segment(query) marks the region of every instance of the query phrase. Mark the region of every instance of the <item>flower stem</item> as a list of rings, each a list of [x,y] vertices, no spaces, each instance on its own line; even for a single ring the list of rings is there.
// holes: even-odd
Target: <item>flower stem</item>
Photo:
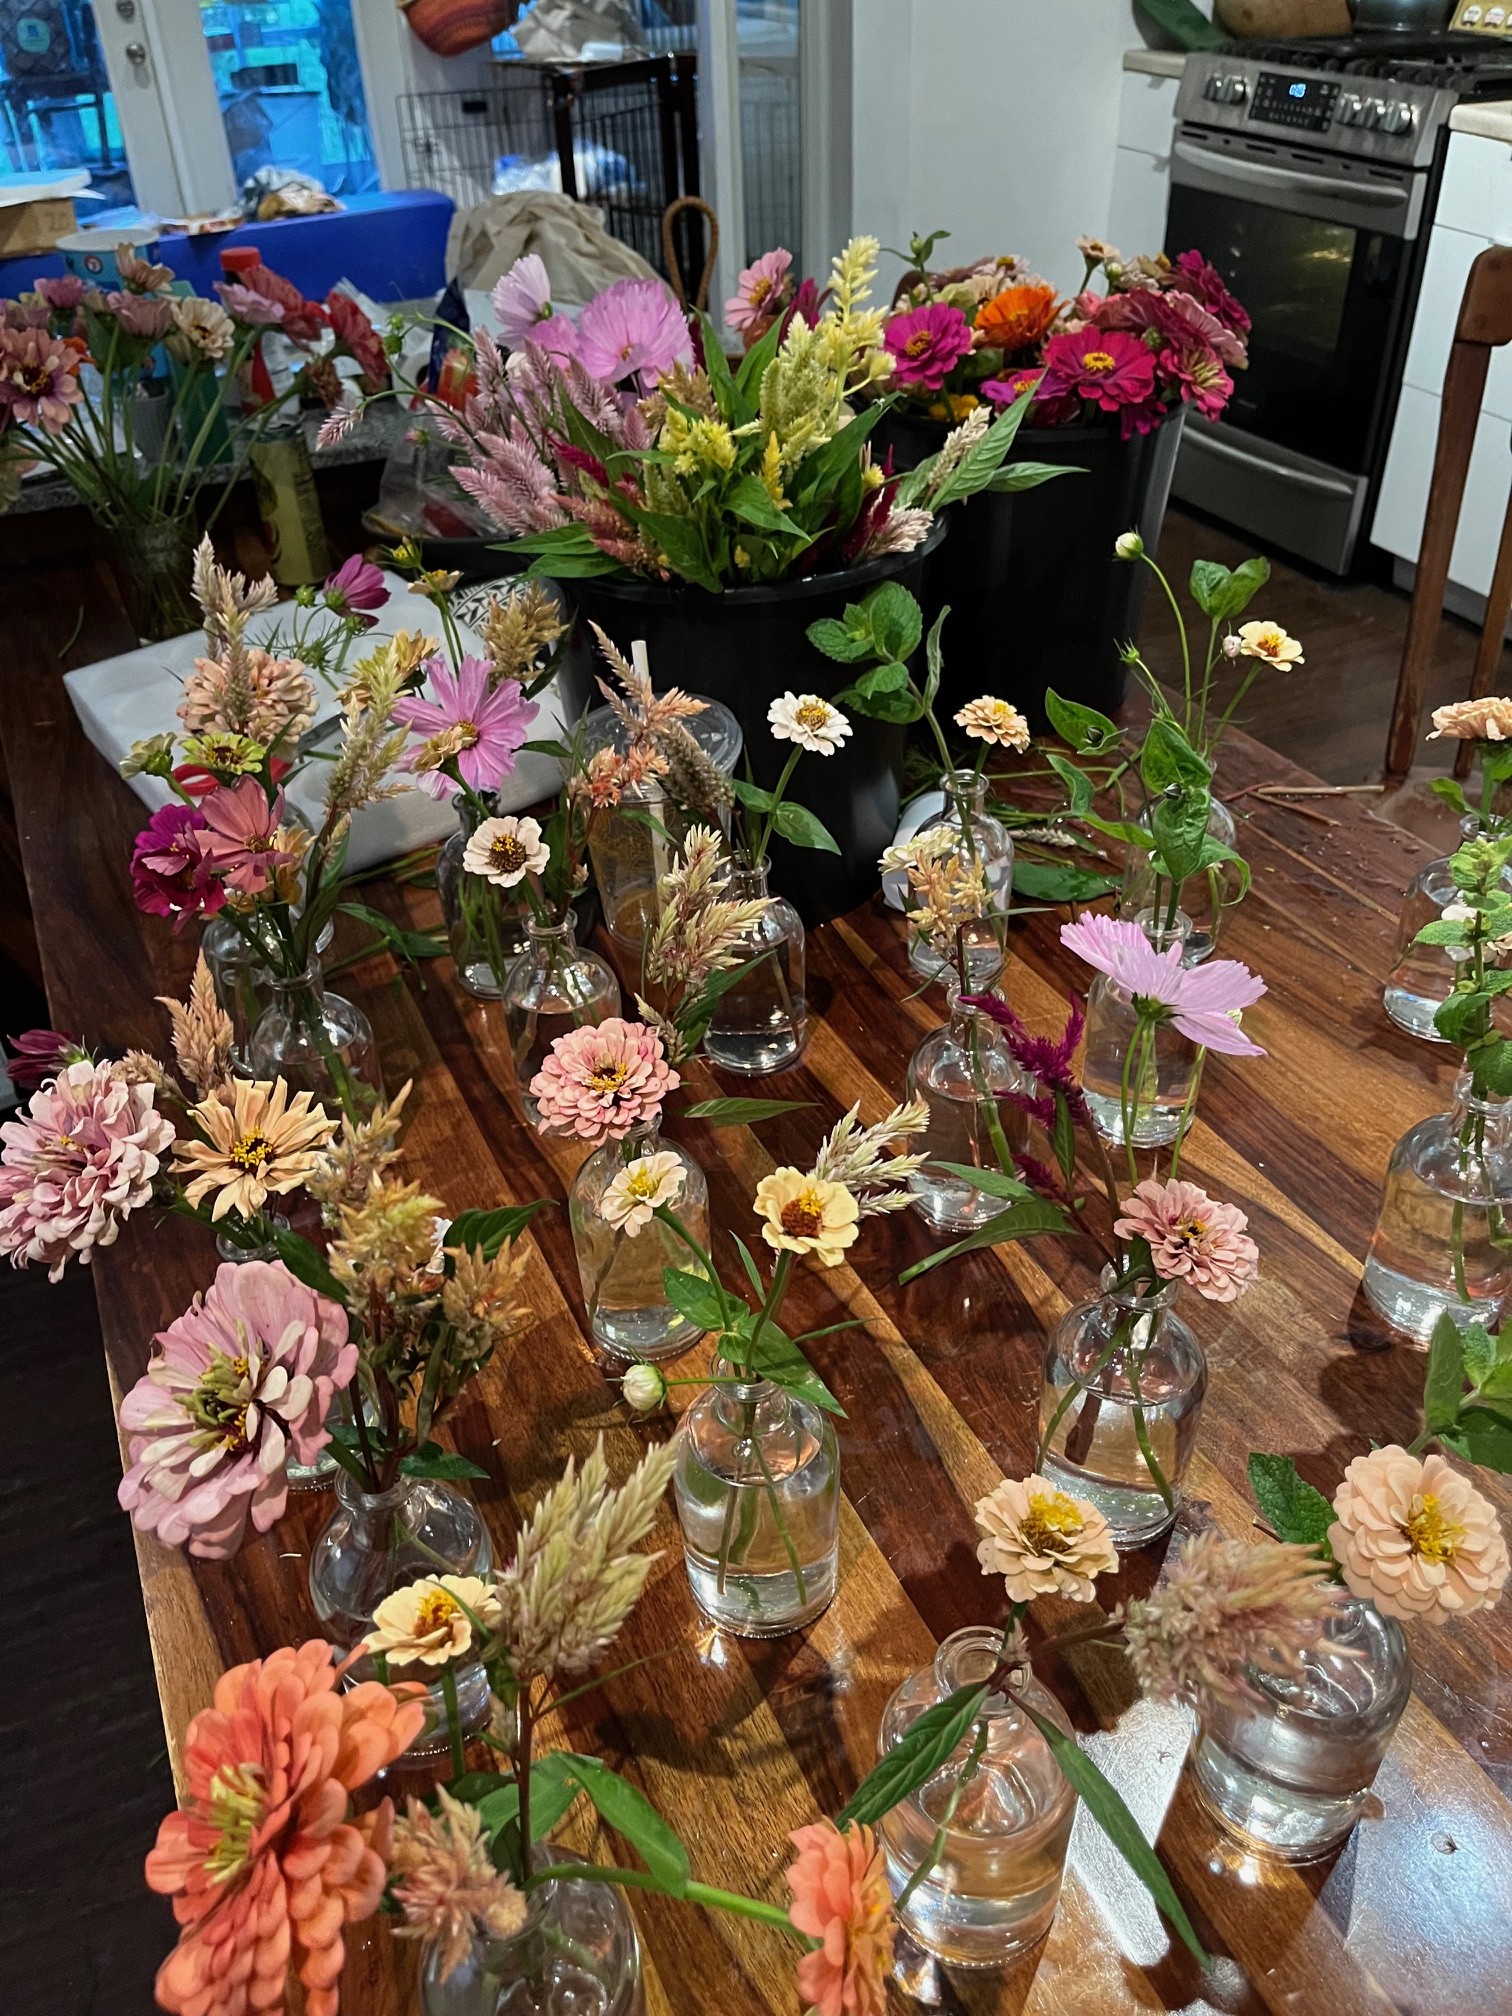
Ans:
[[[451,1754],[452,1775],[454,1779],[462,1777],[465,1769],[464,1746],[454,1665],[449,1661],[442,1670],[441,1683],[446,1712]]]
[[[787,1912],[782,1907],[694,1881],[675,1889],[648,1872],[609,1865],[570,1863],[545,1868],[526,1879],[525,1889],[532,1890],[552,1881],[597,1881],[673,1896],[710,1908],[720,1909],[772,1925],[798,1938]]]

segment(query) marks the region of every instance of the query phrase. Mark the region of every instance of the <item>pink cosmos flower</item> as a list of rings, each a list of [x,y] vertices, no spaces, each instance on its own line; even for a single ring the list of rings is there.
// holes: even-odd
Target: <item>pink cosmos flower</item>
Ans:
[[[521,256],[497,282],[492,292],[492,306],[503,339],[510,348],[516,347],[528,336],[538,336],[538,325],[553,319],[550,277],[544,261],[534,253]]]
[[[359,1357],[343,1309],[299,1282],[279,1261],[222,1264],[209,1290],[154,1340],[158,1349],[148,1370],[122,1402],[119,1419],[128,1436],[130,1465],[118,1489],[119,1500],[138,1528],[204,1559],[228,1559],[241,1544],[249,1516],[256,1531],[265,1532],[285,1511],[288,1456],[309,1465],[331,1438],[324,1422],[335,1393],[350,1384]]]
[[[128,1082],[115,1065],[82,1060],[69,1064],[31,1098],[25,1115],[0,1126],[0,1248],[18,1266],[44,1261],[53,1281],[61,1277],[70,1253],[87,1265],[94,1247],[113,1245],[124,1219],[151,1196],[153,1180],[175,1136],[171,1124],[155,1110],[155,1088]]]
[[[37,1028],[6,1039],[10,1054],[5,1060],[5,1071],[17,1090],[33,1091],[53,1077],[67,1064],[85,1056],[79,1038],[67,1032]]]
[[[174,322],[171,302],[163,297],[125,292],[112,292],[106,296],[106,305],[128,336],[156,341],[166,334]]]
[[[972,348],[972,328],[960,310],[942,302],[931,302],[891,319],[885,327],[882,341],[894,360],[894,378],[900,384],[938,391],[951,370]]]
[[[1155,388],[1154,356],[1142,340],[1128,333],[1089,325],[1081,330],[1052,336],[1045,344],[1043,391],[1047,398],[1073,393],[1109,413],[1145,400]]]
[[[380,610],[390,597],[380,569],[358,551],[326,579],[322,591],[324,601],[336,614],[362,616],[364,629],[372,626],[369,612]]]
[[[455,758],[463,780],[477,791],[492,791],[514,770],[516,755],[539,711],[538,704],[524,700],[517,682],[506,679],[490,690],[490,665],[475,657],[465,656],[455,674],[440,656],[429,661],[428,675],[436,701],[408,695],[395,704],[392,718],[426,739],[408,752],[404,765],[419,777],[421,788],[436,798],[455,796],[456,784],[437,767],[439,748]]]
[[[675,363],[691,360],[691,342],[683,315],[669,289],[659,280],[625,278],[614,283],[584,306],[577,321],[577,353],[585,369],[593,376],[613,385],[633,378],[644,392],[653,390],[661,375]]]
[[[203,837],[206,826],[204,815],[194,808],[175,803],[160,808],[137,837],[131,863],[134,899],[143,913],[174,917],[176,932],[189,917],[216,914],[225,904],[225,891]]]
[[[529,1089],[539,1108],[538,1131],[570,1134],[596,1143],[624,1137],[633,1127],[656,1118],[666,1096],[680,1084],[680,1075],[667,1064],[661,1037],[645,1024],[612,1017],[597,1026],[584,1026],[556,1039]]]
[[[1157,1276],[1166,1281],[1188,1281],[1205,1299],[1231,1303],[1252,1284],[1258,1273],[1258,1246],[1246,1233],[1247,1217],[1239,1208],[1212,1199],[1197,1186],[1180,1178],[1163,1182],[1150,1178],[1141,1182],[1125,1202],[1113,1230],[1122,1239],[1142,1238],[1148,1243]]]
[[[789,272],[793,256],[787,249],[778,247],[760,256],[739,274],[736,293],[724,305],[725,321],[732,330],[743,333],[757,325],[767,326],[785,304],[790,290]]]
[[[228,887],[248,896],[261,896],[276,879],[278,869],[296,864],[301,856],[278,843],[283,806],[282,792],[271,802],[261,782],[255,776],[243,776],[233,785],[221,785],[202,800],[200,808],[206,829],[202,845],[217,874],[223,875]]]
[[[35,291],[50,308],[57,311],[70,311],[79,305],[86,291],[85,282],[78,275],[66,274],[54,277],[39,277],[35,284]]]
[[[1231,1055],[1258,1056],[1266,1053],[1242,1033],[1231,1017],[1266,993],[1265,983],[1240,962],[1222,958],[1188,970],[1181,965],[1182,949],[1178,942],[1158,952],[1137,923],[1091,913],[1061,927],[1061,943],[1123,989],[1152,1018],[1171,1021],[1177,1030],[1196,1044]]]
[[[283,323],[285,311],[282,304],[259,295],[249,288],[237,282],[215,282],[215,290],[234,319],[246,326],[267,326]]]
[[[68,421],[71,407],[83,396],[78,381],[79,351],[64,340],[36,327],[19,330],[8,327],[0,329],[0,407],[9,408],[9,418],[18,424],[40,425],[47,433],[56,434]]]

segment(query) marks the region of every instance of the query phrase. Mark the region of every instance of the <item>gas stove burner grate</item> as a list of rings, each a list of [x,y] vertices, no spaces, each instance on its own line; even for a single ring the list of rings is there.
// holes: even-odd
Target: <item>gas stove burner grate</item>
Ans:
[[[1264,41],[1248,40],[1229,43],[1224,54],[1296,69],[1321,70],[1339,74],[1457,90],[1463,96],[1512,94],[1512,63],[1503,45],[1487,37],[1450,33],[1422,35],[1358,35],[1347,37]]]

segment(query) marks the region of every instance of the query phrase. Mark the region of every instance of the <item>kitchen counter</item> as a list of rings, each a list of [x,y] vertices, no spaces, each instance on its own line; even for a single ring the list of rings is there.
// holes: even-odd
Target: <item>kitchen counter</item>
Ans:
[[[1512,145],[1512,101],[1491,103],[1459,105],[1450,115],[1449,124],[1451,132],[1471,134]]]
[[[1141,47],[1125,51],[1122,60],[1122,70],[1159,77],[1179,79],[1183,73],[1186,57],[1182,51],[1164,51]]]

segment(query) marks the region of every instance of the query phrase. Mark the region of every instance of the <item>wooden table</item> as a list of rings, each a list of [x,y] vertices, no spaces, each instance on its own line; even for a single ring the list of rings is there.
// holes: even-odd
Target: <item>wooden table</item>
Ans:
[[[803,1637],[761,1644],[717,1636],[691,1605],[670,1504],[657,1533],[666,1550],[626,1634],[623,1654],[680,1649],[569,1709],[563,1739],[627,1768],[684,1834],[698,1875],[780,1898],[788,1829],[838,1807],[871,1761],[884,1701],[947,1633],[1000,1615],[1003,1592],[978,1571],[971,1504],[1002,1477],[1029,1470],[1045,1328],[1091,1283],[1084,1253],[1056,1240],[969,1258],[899,1291],[897,1274],[931,1247],[920,1221],[904,1213],[866,1228],[851,1269],[797,1274],[798,1328],[860,1314],[870,1327],[824,1340],[814,1358],[845,1407],[841,1588],[832,1609]],[[1235,802],[1255,885],[1224,946],[1262,972],[1271,990],[1245,1021],[1270,1054],[1257,1062],[1210,1060],[1186,1167],[1249,1212],[1264,1278],[1237,1306],[1186,1308],[1208,1354],[1212,1378],[1183,1523],[1246,1532],[1245,1456],[1256,1446],[1286,1452],[1329,1494],[1353,1453],[1414,1432],[1423,1356],[1363,1322],[1357,1287],[1390,1146],[1410,1124],[1442,1105],[1454,1071],[1449,1052],[1398,1035],[1379,1004],[1399,894],[1427,849],[1346,799],[1323,802],[1330,825],[1281,804]],[[943,2010],[1081,2012],[1213,2009],[1236,2012],[1491,2011],[1512,1981],[1512,1603],[1442,1630],[1413,1628],[1416,1691],[1376,1785],[1377,1802],[1334,1863],[1299,1872],[1246,1860],[1214,1834],[1181,1774],[1185,1720],[1135,1702],[1120,1659],[1085,1655],[1047,1676],[1151,1833],[1219,1967],[1205,1983],[1082,1815],[1058,1919],[1045,1945],[1006,1977],[936,1983]],[[81,602],[85,627],[64,662],[82,663],[130,642],[88,569],[60,564],[34,578],[12,619],[15,648],[0,687],[0,721],[54,1019],[104,1046],[166,1045],[154,995],[184,990],[195,947],[132,906],[126,861],[142,808],[83,740],[57,674]],[[497,1014],[460,993],[446,961],[404,976],[379,960],[345,977],[377,1027],[390,1086],[414,1076],[407,1168],[455,1208],[564,1195],[575,1154],[537,1140],[517,1119]],[[857,1098],[873,1120],[900,1094],[908,1054],[941,1014],[937,990],[915,999],[898,919],[876,904],[810,935],[814,1036],[800,1068],[758,1089],[815,1105],[750,1133],[672,1125],[708,1173],[716,1221],[748,1232],[753,1184],[776,1162],[804,1164],[837,1114]],[[506,1559],[524,1509],[601,1430],[617,1475],[662,1427],[631,1422],[584,1327],[566,1214],[545,1213],[528,1279],[539,1322],[478,1381],[453,1423],[455,1444],[490,1473],[475,1491]],[[305,1581],[308,1551],[332,1501],[317,1493],[223,1566],[137,1544],[169,1741],[175,1743],[223,1668],[316,1632]],[[637,1895],[653,2012],[794,2011],[790,1954],[762,1929]],[[152,1337],[213,1273],[210,1242],[185,1226],[134,1222],[94,1266],[111,1377],[118,1392],[142,1373]],[[1006,990],[1032,1026],[1058,1026],[1079,970],[1058,948],[1054,914],[1018,926]],[[344,2005],[350,2016],[384,2016],[413,2006],[409,1968],[379,1928],[353,1938]],[[1305,775],[1237,736],[1224,759],[1225,789]],[[379,884],[374,900],[419,926],[436,924],[436,896]],[[1150,1554],[1129,1559],[1104,1604],[1145,1591],[1160,1564]],[[689,1073],[693,1098],[722,1088],[701,1065]],[[1039,1604],[1035,1630],[1055,1629],[1063,1613]],[[1512,1492],[1484,1483],[1512,1519]]]

